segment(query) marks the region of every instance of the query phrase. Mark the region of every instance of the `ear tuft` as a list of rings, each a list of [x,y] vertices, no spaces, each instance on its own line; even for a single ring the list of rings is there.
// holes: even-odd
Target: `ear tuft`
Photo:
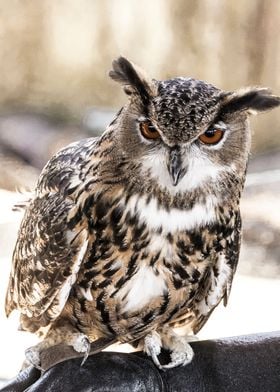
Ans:
[[[246,88],[226,95],[222,111],[225,113],[231,113],[239,111],[246,111],[250,114],[265,111],[270,110],[280,105],[280,97],[274,96],[269,89],[265,88]]]
[[[109,72],[109,76],[114,80],[118,82],[123,85],[124,91],[129,95],[135,93],[139,95],[144,105],[149,104],[151,98],[155,93],[155,86],[147,77],[141,69],[123,57],[119,57],[118,59],[113,61],[112,65],[113,69]]]

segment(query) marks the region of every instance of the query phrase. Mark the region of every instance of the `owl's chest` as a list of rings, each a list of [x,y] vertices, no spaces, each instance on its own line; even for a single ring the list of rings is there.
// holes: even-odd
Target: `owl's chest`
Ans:
[[[188,209],[171,208],[167,209],[160,206],[155,198],[134,196],[127,199],[122,199],[109,210],[105,210],[105,215],[101,217],[98,211],[99,220],[93,220],[92,232],[96,233],[88,264],[90,268],[109,269],[105,275],[111,280],[113,276],[122,274],[128,281],[139,267],[146,268],[154,268],[156,275],[165,275],[170,273],[170,266],[177,264],[188,264],[201,258],[203,247],[207,245],[207,241],[211,236],[205,237],[205,228],[216,221],[216,202],[210,195],[203,203],[198,203]],[[201,239],[204,235],[206,240],[205,245]],[[190,260],[186,260],[186,255],[190,256]]]
[[[187,211],[175,209],[168,211],[158,207],[152,198],[148,203],[143,199],[132,198],[126,203],[120,203],[110,214],[110,220],[107,226],[103,225],[101,230],[96,229],[96,239],[89,260],[86,264],[81,283],[82,293],[91,304],[89,305],[96,319],[102,318],[106,314],[105,318],[109,319],[115,330],[123,331],[132,328],[133,324],[137,324],[144,318],[146,325],[149,317],[159,321],[174,310],[185,304],[191,290],[197,286],[203,274],[210,256],[205,249],[206,244],[201,240],[205,225],[215,219],[215,213],[209,200],[205,206],[198,205]]]

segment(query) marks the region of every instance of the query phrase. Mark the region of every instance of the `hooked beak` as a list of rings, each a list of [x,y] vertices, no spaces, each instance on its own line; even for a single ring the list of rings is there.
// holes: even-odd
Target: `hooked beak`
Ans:
[[[174,147],[170,149],[169,156],[168,169],[172,182],[173,185],[176,186],[186,173],[187,169],[186,167],[183,167],[181,152],[179,147]]]

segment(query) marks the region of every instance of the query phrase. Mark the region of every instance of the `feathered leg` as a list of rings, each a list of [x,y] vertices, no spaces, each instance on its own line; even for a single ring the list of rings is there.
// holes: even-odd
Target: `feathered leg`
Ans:
[[[46,335],[43,341],[40,342],[36,345],[29,348],[25,351],[26,363],[24,363],[24,368],[27,365],[32,365],[37,368],[41,369],[40,365],[41,363],[40,356],[41,352],[52,346],[60,344],[64,344],[72,346],[74,350],[80,353],[85,353],[84,358],[82,364],[84,363],[88,356],[90,349],[90,342],[86,335],[80,332],[71,325],[69,323],[64,325],[53,325]]]

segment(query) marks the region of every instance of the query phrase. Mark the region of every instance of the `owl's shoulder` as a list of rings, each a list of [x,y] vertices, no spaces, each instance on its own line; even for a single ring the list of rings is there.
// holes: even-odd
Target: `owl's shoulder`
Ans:
[[[57,192],[66,196],[71,195],[84,179],[84,173],[91,158],[95,155],[98,144],[99,138],[87,138],[71,144],[58,151],[47,163],[40,174],[36,189],[36,193],[39,197],[49,192]]]

